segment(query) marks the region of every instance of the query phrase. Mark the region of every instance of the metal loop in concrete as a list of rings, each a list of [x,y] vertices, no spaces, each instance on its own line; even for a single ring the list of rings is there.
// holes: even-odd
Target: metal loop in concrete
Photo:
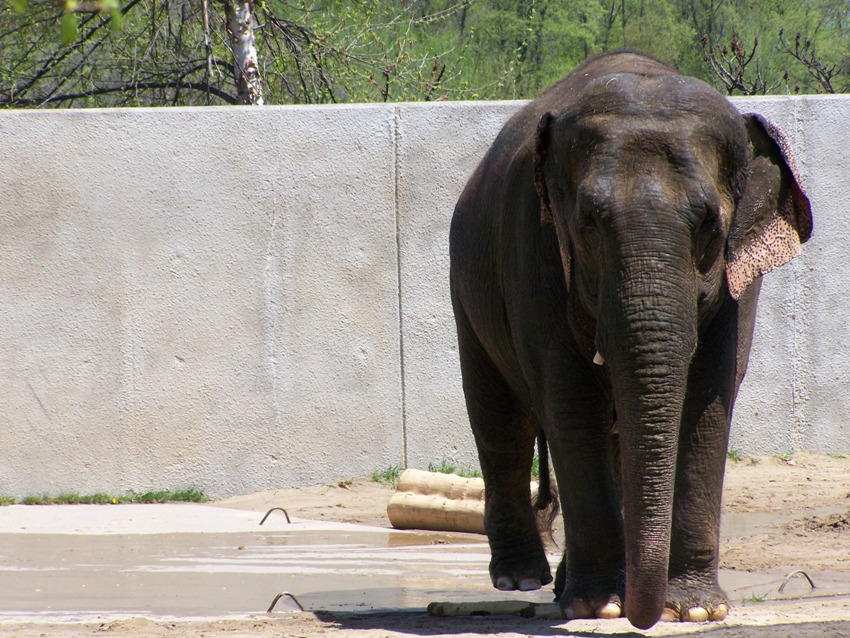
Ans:
[[[266,613],[271,613],[279,600],[283,597],[287,597],[293,601],[298,607],[300,611],[305,611],[305,609],[297,599],[294,595],[289,592],[282,592],[277,594],[273,600]]]
[[[273,508],[269,509],[260,522],[259,525],[263,525],[263,524],[272,512],[278,510],[282,512],[286,518],[288,524],[291,524],[291,520],[287,512],[284,508],[278,507]]]

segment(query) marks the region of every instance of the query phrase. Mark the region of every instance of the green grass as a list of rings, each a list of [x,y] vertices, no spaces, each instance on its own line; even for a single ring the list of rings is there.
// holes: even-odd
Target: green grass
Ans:
[[[539,456],[535,455],[532,462],[531,476],[534,478],[539,480],[540,473],[539,470]]]
[[[432,472],[448,474],[454,474],[466,478],[481,478],[483,473],[478,469],[467,468],[467,469],[457,467],[453,462],[444,459],[438,464],[430,463],[428,467],[428,471]]]
[[[74,492],[67,492],[54,495],[45,494],[27,496],[19,502],[25,505],[56,505],[79,504],[126,504],[130,503],[145,504],[176,502],[208,502],[208,498],[202,491],[194,488],[184,490],[172,491],[166,490],[152,491],[135,494],[111,495],[100,492],[92,494],[81,494]],[[13,502],[5,503],[0,499],[0,504],[14,504],[15,499],[9,499]]]
[[[847,456],[843,454],[828,454],[827,456],[830,458],[837,460],[844,460],[848,457]]]
[[[482,478],[482,473],[480,469],[474,468],[464,468],[460,467],[452,461],[445,459],[437,463],[429,463],[428,468],[429,472],[449,474],[454,474],[466,478]],[[386,469],[373,471],[371,475],[372,480],[380,484],[395,488],[397,487],[398,481],[403,468],[399,465],[394,465]],[[532,465],[531,474],[533,478],[539,479],[539,458],[535,455]]]
[[[735,463],[738,463],[742,461],[744,457],[741,451],[734,448],[728,449],[727,455],[727,459]]]
[[[13,505],[17,503],[17,501],[14,497],[4,496],[0,495],[0,507]]]
[[[757,457],[750,456],[749,458],[748,456],[748,464],[754,466],[759,464],[761,459]]]
[[[760,595],[753,593],[750,596],[743,598],[743,602],[748,603],[759,603],[764,602],[767,598],[769,592],[765,594]]]
[[[377,470],[373,472],[371,476],[372,480],[380,484],[394,488],[396,489],[402,469],[400,465],[395,465],[383,470]]]
[[[774,454],[773,457],[781,461],[787,462],[793,459],[793,452],[787,450],[786,452]]]

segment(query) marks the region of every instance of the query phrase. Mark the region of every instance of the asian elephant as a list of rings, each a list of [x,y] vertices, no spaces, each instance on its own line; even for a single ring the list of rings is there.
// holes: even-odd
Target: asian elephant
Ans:
[[[590,60],[519,111],[506,124],[468,182],[454,210],[450,233],[451,289],[465,399],[486,486],[485,525],[491,550],[490,576],[500,590],[533,590],[553,581],[529,496],[529,476],[536,438],[548,441],[563,512],[566,547],[554,591],[567,618],[626,616],[635,627],[648,628],[660,620],[724,619],[729,604],[717,581],[721,493],[733,404],[748,362],[761,276],[797,256],[812,230],[811,211],[786,137],[778,127],[755,114],[741,115],[719,92],[655,59],[634,52],[618,52]]]

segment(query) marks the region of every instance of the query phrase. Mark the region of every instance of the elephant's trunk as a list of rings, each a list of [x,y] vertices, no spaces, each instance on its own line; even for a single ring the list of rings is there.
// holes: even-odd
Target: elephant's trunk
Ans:
[[[696,345],[697,309],[695,284],[687,279],[687,269],[664,260],[656,254],[652,258],[629,263],[613,283],[604,314],[599,318],[597,339],[610,368],[619,431],[623,482],[623,505],[626,546],[626,615],[632,624],[644,630],[659,621],[665,606],[675,470],[679,430],[686,389],[689,364]]]

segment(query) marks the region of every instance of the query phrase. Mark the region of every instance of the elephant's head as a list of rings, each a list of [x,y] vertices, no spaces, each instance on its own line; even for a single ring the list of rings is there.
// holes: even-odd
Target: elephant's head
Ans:
[[[596,329],[588,356],[596,349],[609,367],[619,429],[623,475],[641,479],[623,482],[626,546],[626,614],[637,627],[651,626],[660,616],[665,603],[673,492],[678,436],[690,362],[697,346],[700,326],[722,305],[742,298],[758,277],[794,258],[811,233],[811,211],[786,140],[779,129],[756,114],[741,116],[723,96],[699,81],[686,77],[626,74],[606,76],[591,82],[563,113],[544,113],[538,126],[534,152],[534,174],[544,222],[555,226],[573,311],[582,313]]]

